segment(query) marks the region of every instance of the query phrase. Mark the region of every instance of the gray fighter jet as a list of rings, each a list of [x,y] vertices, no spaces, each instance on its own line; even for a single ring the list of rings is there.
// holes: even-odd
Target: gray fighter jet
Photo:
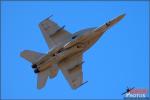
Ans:
[[[32,63],[32,69],[33,67],[35,74],[36,72],[38,76],[37,79],[37,87],[38,89],[43,88],[45,84],[48,78],[48,77],[52,79],[53,78],[57,75],[59,69],[60,69],[65,77],[65,78],[69,83],[72,88],[72,89],[76,89],[82,85],[83,84],[83,74],[82,70],[83,58],[83,53],[91,47],[103,34],[105,32],[111,27],[121,20],[125,15],[124,13],[116,18],[106,23],[100,27],[96,28],[94,27],[81,30],[73,34],[70,33],[64,29],[65,26],[60,27],[54,22],[48,18],[40,22],[39,26],[46,41],[49,48],[49,52],[45,54],[29,50],[25,50],[21,52],[21,56],[27,60]]]

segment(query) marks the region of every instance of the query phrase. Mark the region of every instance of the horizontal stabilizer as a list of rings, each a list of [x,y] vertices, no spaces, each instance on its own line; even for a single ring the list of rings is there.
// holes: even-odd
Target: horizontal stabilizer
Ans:
[[[43,71],[39,73],[38,72],[37,81],[37,88],[40,89],[44,87],[48,78],[49,74],[49,70],[44,70],[46,71]]]
[[[22,57],[29,61],[29,62],[34,63],[38,61],[39,59],[40,58],[45,55],[45,54],[33,51],[29,50],[23,50],[25,51],[21,52],[20,56],[21,54],[21,58]]]
[[[58,71],[58,67],[54,66],[50,67],[52,68],[49,68],[46,70],[39,73],[38,72],[37,83],[37,88],[40,89],[44,87],[49,76],[50,80],[51,79],[55,77],[57,75]]]

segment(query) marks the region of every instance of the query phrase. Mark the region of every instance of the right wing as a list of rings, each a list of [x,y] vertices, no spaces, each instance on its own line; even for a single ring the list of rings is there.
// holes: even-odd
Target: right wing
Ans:
[[[82,60],[82,53],[77,53],[79,54],[76,54],[67,58],[58,64],[58,65],[60,68],[62,72],[66,79],[69,83],[72,88],[75,89],[82,85],[83,81],[82,65],[83,61]]]
[[[64,26],[62,27],[59,26],[54,22],[48,18],[46,19],[39,24],[39,26],[46,41],[48,45],[49,49],[50,49],[55,46],[58,45],[63,44],[69,41],[72,36],[72,34],[68,32],[64,29]]]

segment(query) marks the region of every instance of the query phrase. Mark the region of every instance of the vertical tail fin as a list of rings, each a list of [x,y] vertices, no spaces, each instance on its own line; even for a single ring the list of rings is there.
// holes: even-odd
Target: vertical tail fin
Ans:
[[[50,69],[49,67],[49,77],[50,79],[54,78],[57,74],[59,69],[58,70],[58,66],[55,64],[54,63]]]
[[[40,72],[38,72],[37,79],[37,88],[40,89],[44,87],[48,78],[48,77],[52,79],[53,78],[57,75],[58,71],[58,68],[56,64],[51,65],[53,66],[48,66],[50,67],[45,70]],[[33,51],[27,50],[26,50],[22,52],[21,53],[20,55],[27,60],[33,64],[37,62],[40,58],[46,55],[46,54],[41,53]]]

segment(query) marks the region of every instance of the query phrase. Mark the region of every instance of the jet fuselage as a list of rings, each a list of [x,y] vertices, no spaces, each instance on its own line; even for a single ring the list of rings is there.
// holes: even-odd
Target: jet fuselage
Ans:
[[[30,50],[25,50],[20,53],[21,57],[25,58],[27,60],[32,63],[32,67],[35,73],[39,73],[37,75],[37,88],[39,89],[43,88],[49,76],[50,80],[51,79],[55,77],[57,74],[59,69],[60,69],[68,82],[72,89],[75,89],[79,87],[84,84],[83,81],[83,76],[82,65],[84,61],[83,60],[83,53],[89,49],[107,30],[121,20],[125,15],[126,14],[122,14],[114,19],[110,21],[109,21],[100,27],[96,28],[95,27],[91,28],[87,28],[79,31],[73,34],[64,29],[65,26],[60,27],[59,25],[48,18],[45,19],[41,22],[39,24],[40,29],[48,46],[50,50],[47,54],[34,51]]]
[[[97,33],[96,35],[94,31],[92,31],[96,28],[88,28],[90,29],[85,29],[80,31],[76,33],[74,33],[74,35],[70,41],[62,46],[56,47],[49,51],[47,55],[39,59],[39,60],[36,64],[37,67],[36,72],[40,72],[45,70],[54,64],[57,64],[64,59],[67,58],[67,57],[79,52],[84,52],[90,48],[96,41],[99,37],[97,37]],[[101,34],[100,31],[99,34]]]
[[[54,64],[59,64],[59,62],[63,61],[63,59],[67,58],[67,57],[75,54],[79,52],[83,52],[82,53],[89,49],[101,36],[104,32],[119,21],[125,16],[123,15],[120,16],[114,19],[113,20],[106,23],[102,26],[98,28],[89,28],[81,30],[73,34],[73,36],[66,44],[62,44],[58,45],[50,50],[46,56],[40,58],[37,62],[38,63],[33,64],[32,67],[35,68],[35,73],[38,73],[47,69],[53,65]]]

